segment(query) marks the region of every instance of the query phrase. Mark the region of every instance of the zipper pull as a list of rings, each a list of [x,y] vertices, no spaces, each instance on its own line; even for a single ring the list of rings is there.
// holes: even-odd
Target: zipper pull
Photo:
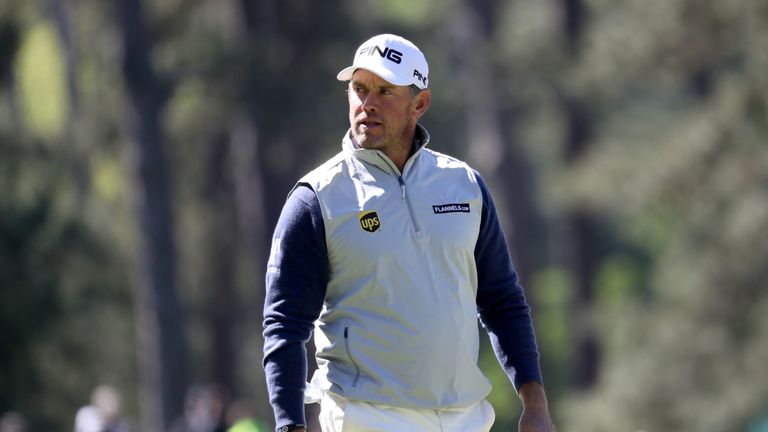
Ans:
[[[402,200],[405,201],[406,195],[406,186],[401,176],[398,179],[399,181],[402,193]]]

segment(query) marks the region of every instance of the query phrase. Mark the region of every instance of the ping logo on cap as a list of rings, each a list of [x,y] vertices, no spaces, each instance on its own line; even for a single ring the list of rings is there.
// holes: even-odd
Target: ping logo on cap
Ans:
[[[416,69],[414,69],[413,76],[414,77],[421,82],[426,86],[427,84],[427,76],[423,75]]]
[[[377,231],[380,228],[381,224],[378,214],[374,211],[366,211],[358,213],[358,217],[361,228],[365,231],[373,233]]]
[[[366,54],[370,56],[377,52],[382,58],[385,58],[397,64],[401,64],[402,60],[403,53],[397,50],[389,48],[385,46],[383,50],[377,45],[369,45],[371,46],[366,46],[360,49],[358,55],[361,56],[366,55]]]

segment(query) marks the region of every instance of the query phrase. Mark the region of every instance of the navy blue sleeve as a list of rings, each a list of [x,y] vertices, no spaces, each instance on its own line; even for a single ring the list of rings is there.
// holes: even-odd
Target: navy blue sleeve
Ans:
[[[264,357],[263,362],[270,401],[273,408],[277,427],[299,424],[306,425],[303,398],[307,373],[306,345],[323,305],[329,274],[329,270],[323,220],[318,200],[313,190],[305,185],[299,185],[289,195],[276,226],[272,241],[272,247],[267,268],[263,331],[264,341]]]
[[[482,191],[483,203],[480,230],[474,254],[478,273],[478,283],[477,304],[481,322],[488,332],[492,346],[501,365],[517,390],[525,383],[533,381],[542,382],[537,345],[529,307],[526,301],[523,288],[513,267],[508,247],[490,192],[479,174],[475,173]]]

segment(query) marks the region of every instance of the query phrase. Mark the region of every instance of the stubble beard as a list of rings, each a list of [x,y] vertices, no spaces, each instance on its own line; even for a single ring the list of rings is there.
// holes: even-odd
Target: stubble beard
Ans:
[[[383,135],[376,137],[368,135],[360,131],[362,125],[352,128],[352,137],[360,148],[383,151],[386,155],[392,150],[404,145],[411,147],[409,142],[402,143],[408,139],[409,133],[408,109],[404,114],[404,122],[402,128],[398,131],[388,132],[386,126],[382,125],[384,129]],[[355,125],[354,117],[351,117],[351,124]]]

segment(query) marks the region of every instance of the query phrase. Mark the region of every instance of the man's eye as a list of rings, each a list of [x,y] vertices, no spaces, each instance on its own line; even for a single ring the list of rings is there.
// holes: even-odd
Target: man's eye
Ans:
[[[360,93],[364,92],[364,88],[360,87],[353,87],[353,91],[356,93]]]
[[[388,89],[382,89],[380,94],[389,95],[393,93],[392,90]]]

